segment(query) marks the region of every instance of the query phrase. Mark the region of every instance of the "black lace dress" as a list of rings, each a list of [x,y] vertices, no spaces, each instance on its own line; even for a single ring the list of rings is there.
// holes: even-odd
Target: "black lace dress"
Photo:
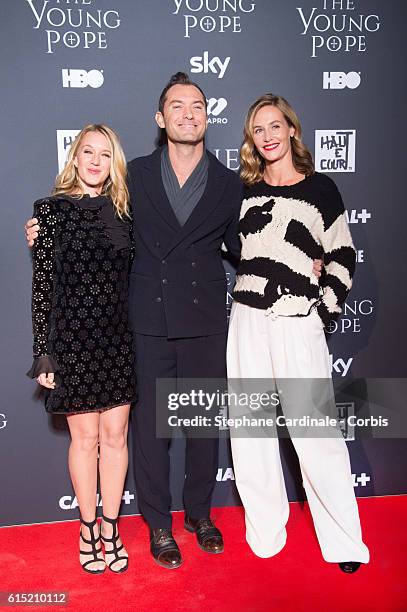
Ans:
[[[63,195],[39,200],[34,204],[34,216],[39,220],[40,232],[33,249],[32,311],[34,342],[34,363],[28,375],[33,378],[42,373],[55,372],[56,388],[47,392],[45,406],[49,413],[74,413],[104,410],[132,402],[135,398],[134,360],[132,336],[128,321],[128,283],[132,249],[131,221],[126,219],[122,221],[114,212],[111,200],[104,196],[75,198]]]

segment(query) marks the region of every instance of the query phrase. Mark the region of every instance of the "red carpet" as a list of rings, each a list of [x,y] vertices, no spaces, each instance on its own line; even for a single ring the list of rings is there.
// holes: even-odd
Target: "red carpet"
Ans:
[[[381,498],[359,499],[359,505],[365,541],[371,552],[371,562],[353,575],[342,574],[337,565],[323,562],[314,533],[307,505],[291,504],[287,546],[276,557],[264,560],[253,555],[244,539],[244,519],[242,508],[219,508],[213,510],[213,516],[224,534],[226,548],[224,554],[211,556],[197,548],[194,536],[183,530],[183,513],[174,514],[174,532],[184,557],[183,567],[171,571],[160,568],[150,558],[147,537],[147,529],[139,516],[121,519],[121,534],[131,557],[129,571],[116,576],[110,572],[97,576],[86,574],[79,566],[76,550],[79,527],[77,522],[1,529],[0,566],[0,591],[65,591],[69,593],[68,609],[79,611],[83,610],[152,612],[156,610],[189,611],[255,612],[259,611],[316,612],[322,610],[332,612],[401,612],[407,610],[406,583],[405,575],[407,542],[405,523],[407,495]],[[56,606],[45,607],[35,609],[64,609]],[[10,610],[28,609],[18,605]]]

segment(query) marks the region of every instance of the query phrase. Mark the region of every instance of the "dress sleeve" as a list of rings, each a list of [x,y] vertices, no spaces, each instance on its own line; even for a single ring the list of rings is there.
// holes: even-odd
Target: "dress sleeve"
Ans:
[[[39,235],[32,250],[33,262],[32,297],[32,319],[34,340],[33,345],[33,352],[34,360],[31,368],[27,375],[32,378],[36,377],[41,373],[55,372],[59,367],[53,356],[49,354],[48,340],[49,339],[51,310],[53,295],[53,276],[55,243],[56,219],[53,203],[48,200],[39,200],[34,205],[34,215],[38,220],[40,228]]]
[[[131,207],[130,208],[129,230],[130,244],[130,268],[132,264],[135,256],[136,250],[135,236],[134,229],[133,211]]]
[[[327,208],[328,212],[325,218],[325,226],[321,238],[321,242],[324,252],[324,264],[325,268],[320,280],[320,285],[323,290],[321,302],[318,306],[318,312],[325,326],[338,317],[342,311],[342,307],[352,286],[352,279],[355,271],[356,253],[349,228],[347,222],[344,205],[340,194],[334,182],[329,180],[325,195],[326,200],[324,204]]]
[[[133,263],[136,251],[135,237],[134,226],[134,209],[136,198],[134,186],[134,182],[135,180],[134,176],[135,170],[133,161],[127,166],[127,184],[129,195],[129,211],[130,217],[129,221],[130,223],[129,234],[131,246],[130,257],[130,268]]]

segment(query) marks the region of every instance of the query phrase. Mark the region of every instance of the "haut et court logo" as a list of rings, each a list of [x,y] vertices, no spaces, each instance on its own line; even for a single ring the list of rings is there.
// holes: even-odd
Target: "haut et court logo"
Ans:
[[[343,130],[315,130],[315,167],[316,171],[325,172],[355,172],[355,152],[356,130]]]
[[[337,402],[336,405],[338,417],[338,424],[343,436],[346,441],[355,441],[355,428],[349,420],[349,417],[355,415],[355,406],[354,402]]]
[[[60,173],[63,169],[66,163],[70,147],[75,138],[80,131],[81,130],[75,129],[77,130],[57,130],[57,141],[58,163],[58,172]]]

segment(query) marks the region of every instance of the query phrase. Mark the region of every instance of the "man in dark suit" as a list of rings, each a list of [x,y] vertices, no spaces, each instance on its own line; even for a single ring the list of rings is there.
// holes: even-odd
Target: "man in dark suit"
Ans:
[[[240,249],[237,227],[241,196],[241,185],[237,175],[223,166],[203,145],[207,123],[206,100],[202,90],[183,73],[176,73],[162,92],[156,117],[157,125],[166,132],[167,144],[148,156],[133,160],[128,165],[136,248],[130,283],[130,314],[135,335],[139,400],[132,415],[134,448],[134,464],[139,507],[150,528],[152,555],[163,567],[176,568],[182,563],[181,554],[171,532],[169,473],[169,439],[156,437],[156,409],[166,411],[167,407],[156,406],[156,380],[162,378],[226,378],[225,356],[227,328],[226,307],[226,280],[221,255],[222,242],[237,257]],[[218,438],[188,437],[186,441],[186,459],[184,492],[185,526],[188,531],[195,532],[200,548],[211,553],[223,552],[223,538],[210,519],[210,505],[218,464]]]

